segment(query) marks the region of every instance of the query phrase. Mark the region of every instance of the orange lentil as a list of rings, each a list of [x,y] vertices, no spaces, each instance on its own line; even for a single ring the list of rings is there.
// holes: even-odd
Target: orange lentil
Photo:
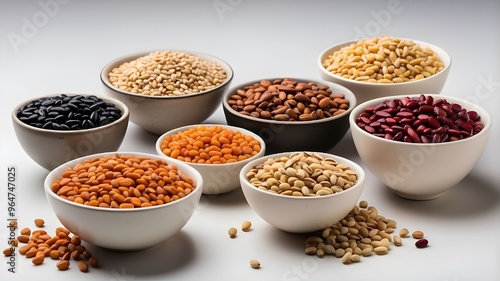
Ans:
[[[163,139],[160,147],[163,153],[168,156],[186,162],[212,164],[222,164],[245,160],[255,155],[260,152],[261,148],[260,142],[252,136],[243,134],[243,133],[215,125],[209,126],[200,125],[174,134]]]
[[[143,157],[124,155],[117,153],[110,156],[89,159],[72,167],[67,168],[60,179],[53,182],[51,186],[53,192],[66,199],[82,204],[103,208],[137,208],[148,207],[176,200],[190,193],[195,187],[193,180],[179,172],[177,167],[162,160],[156,160]],[[172,194],[177,196],[166,199],[164,195],[167,191],[162,188],[167,184],[171,185]],[[78,178],[84,184],[74,185],[73,178]],[[181,140],[176,143],[186,145],[186,141]]]

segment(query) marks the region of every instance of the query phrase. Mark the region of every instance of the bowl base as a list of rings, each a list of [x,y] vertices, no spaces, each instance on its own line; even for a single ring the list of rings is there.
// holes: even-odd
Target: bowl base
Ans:
[[[392,192],[401,197],[406,199],[418,201],[423,201],[436,199],[440,197],[440,196],[444,194],[444,191],[443,193],[427,195],[421,195],[411,194],[399,191],[393,190],[392,191]]]

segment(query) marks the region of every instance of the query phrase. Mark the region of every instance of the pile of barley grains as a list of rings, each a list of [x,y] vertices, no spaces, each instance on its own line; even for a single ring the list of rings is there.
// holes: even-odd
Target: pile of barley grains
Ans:
[[[382,83],[386,84],[393,83],[400,83],[423,79],[433,75],[443,70],[445,66],[436,53],[429,48],[420,46],[416,43],[412,41],[383,35],[384,36],[362,40],[344,47],[330,55],[322,62],[323,67],[331,73],[347,79],[363,82]]]
[[[217,87],[226,80],[227,76],[226,72],[219,63],[206,60],[200,57],[183,52],[173,51],[157,51],[122,64],[119,67],[115,68],[108,74],[111,84],[118,89],[133,93],[151,96],[179,96],[189,94],[202,92]]]

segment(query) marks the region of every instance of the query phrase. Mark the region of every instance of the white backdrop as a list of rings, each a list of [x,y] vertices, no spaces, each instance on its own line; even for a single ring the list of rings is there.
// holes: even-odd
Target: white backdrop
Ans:
[[[287,77],[319,78],[316,60],[321,51],[338,42],[384,34],[430,42],[448,51],[452,58],[452,69],[442,93],[471,100],[484,107],[494,117],[489,145],[474,170],[450,192],[435,200],[421,202],[405,200],[394,195],[368,172],[367,185],[361,197],[377,207],[382,215],[397,220],[400,227],[425,230],[431,246],[419,251],[408,241],[404,247],[393,248],[388,255],[365,258],[361,263],[346,266],[334,257],[318,258],[304,255],[304,236],[287,234],[272,228],[250,209],[240,191],[214,197],[204,197],[192,219],[178,235],[149,250],[132,253],[114,253],[88,245],[103,267],[84,275],[75,267],[65,272],[58,272],[53,261],[48,260],[43,266],[34,267],[29,260],[18,256],[14,263],[16,273],[9,272],[9,258],[0,259],[0,280],[30,280],[41,277],[53,280],[82,280],[86,278],[109,281],[150,280],[327,280],[428,280],[451,281],[474,280],[500,280],[500,223],[500,184],[498,138],[500,88],[499,53],[500,1],[433,1],[399,0],[333,1],[276,1],[225,0],[193,1],[89,1],[65,0],[1,1],[0,5],[0,79],[2,152],[1,156],[0,225],[7,225],[7,168],[14,166],[18,172],[16,215],[21,226],[32,225],[33,218],[44,217],[49,231],[60,225],[50,209],[44,195],[42,183],[47,172],[28,157],[18,143],[11,124],[10,113],[14,106],[31,97],[61,93],[104,93],[98,74],[107,61],[132,52],[161,49],[185,49],[214,55],[230,63],[235,73],[233,84],[269,77]],[[131,123],[120,151],[154,152],[156,138]],[[349,134],[331,152],[361,163]],[[254,223],[254,229],[233,239],[227,238],[227,229],[248,219]],[[225,123],[221,107],[207,122]],[[0,245],[7,248],[8,228],[0,229]],[[248,262],[253,258],[261,260],[262,269],[251,269]],[[443,167],[443,173],[453,173],[453,167]]]

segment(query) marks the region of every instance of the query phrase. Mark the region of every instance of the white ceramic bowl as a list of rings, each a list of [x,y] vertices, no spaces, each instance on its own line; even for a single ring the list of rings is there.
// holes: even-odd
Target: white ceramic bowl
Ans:
[[[101,153],[72,160],[52,170],[45,179],[44,184],[45,192],[51,207],[62,225],[85,241],[97,246],[118,251],[132,251],[146,249],[173,236],[183,228],[190,218],[198,205],[202,193],[203,183],[201,175],[194,169],[182,162],[168,159],[167,163],[175,165],[180,172],[191,178],[196,186],[192,192],[181,199],[157,206],[129,209],[114,209],[88,206],[72,202],[57,195],[51,189],[52,183],[61,176],[67,167],[72,167],[76,164],[95,157],[114,155],[116,153]],[[156,160],[164,160],[166,158],[151,154],[131,152],[120,152],[121,155],[143,156]]]
[[[220,105],[222,95],[229,86],[233,77],[233,72],[231,67],[224,61],[215,57],[205,54],[189,51],[175,50],[196,56],[208,61],[212,61],[218,63],[226,71],[227,77],[223,83],[216,87],[207,91],[179,96],[149,96],[123,91],[114,87],[109,80],[108,74],[115,68],[126,62],[129,62],[152,52],[140,52],[127,55],[114,60],[108,63],[102,70],[100,74],[100,79],[103,84],[105,93],[110,96],[120,100],[128,106],[130,111],[130,120],[145,130],[156,135],[160,135],[172,129],[182,126],[201,123],[215,112]]]
[[[42,97],[37,97],[23,102],[14,108],[12,112],[11,117],[15,133],[19,142],[26,153],[38,164],[48,170],[50,170],[68,161],[87,155],[98,153],[118,150],[124,138],[127,129],[129,118],[129,111],[127,106],[118,100],[107,97],[98,97],[108,103],[112,103],[121,110],[122,114],[121,118],[109,124],[91,129],[73,130],[64,131],[60,130],[52,130],[39,128],[28,125],[20,121],[16,115],[17,111],[23,106]],[[77,94],[67,94],[72,96]]]
[[[484,128],[477,134],[461,140],[441,143],[409,143],[385,139],[368,133],[357,125],[355,119],[368,107],[377,105],[388,99],[419,96],[420,95],[403,95],[398,96],[378,98],[361,104],[354,109],[350,117],[350,124],[353,141],[361,159],[371,173],[379,180],[394,191],[398,195],[405,198],[417,200],[427,200],[437,198],[460,182],[474,167],[482,154],[487,142],[491,127],[491,118],[486,110],[468,101],[456,97],[440,95],[432,95],[434,100],[445,99],[451,103],[458,103],[468,110],[475,110],[481,118]]]
[[[428,47],[435,52],[444,64],[444,69],[441,71],[424,79],[400,83],[384,84],[365,82],[348,79],[332,73],[323,66],[323,62],[331,55],[342,48],[358,42],[358,40],[340,43],[329,47],[320,53],[317,60],[317,65],[322,79],[345,86],[353,92],[356,96],[358,105],[368,100],[383,97],[397,95],[407,95],[424,93],[433,94],[439,94],[444,86],[448,76],[451,66],[451,59],[448,53],[439,47],[426,42],[410,39],[404,40],[410,40],[422,47]]]
[[[279,78],[267,78],[246,82],[236,86],[231,87],[224,95],[222,100],[223,110],[227,124],[244,128],[262,137],[266,143],[266,153],[276,153],[288,151],[299,151],[303,150],[327,152],[337,145],[345,135],[349,129],[348,117],[352,110],[357,105],[357,100],[353,92],[341,85],[325,81],[301,78],[291,78],[296,81],[301,82],[313,82],[319,85],[326,85],[331,89],[333,93],[341,93],[345,95],[345,99],[349,100],[349,108],[343,113],[332,117],[307,121],[283,121],[259,118],[241,114],[232,108],[228,102],[230,98],[237,90],[264,80],[273,81],[277,79],[283,79],[287,77]]]
[[[285,156],[289,156],[292,152],[284,152],[265,156],[247,163],[242,169],[239,176],[241,185],[245,198],[252,209],[264,220],[275,227],[286,232],[295,233],[308,233],[324,229],[339,221],[343,218],[353,209],[360,197],[365,185],[365,174],[363,170],[359,165],[352,161],[338,156],[320,152],[315,152],[325,157],[333,158],[339,163],[347,164],[357,174],[358,180],[356,184],[350,188],[341,192],[330,195],[310,197],[300,197],[281,195],[259,189],[249,183],[246,177],[247,172],[251,170],[255,165],[265,162],[267,159]]]
[[[188,165],[196,169],[202,175],[204,184],[203,189],[203,194],[208,194],[212,195],[226,193],[234,190],[240,188],[239,173],[243,166],[247,163],[264,155],[265,154],[266,146],[263,140],[257,135],[245,129],[232,126],[217,124],[198,124],[185,126],[169,131],[159,137],[156,143],[156,151],[158,155],[173,159],[167,156],[162,152],[161,145],[166,137],[184,131],[201,126],[210,127],[217,126],[221,127],[250,136],[259,141],[261,149],[257,154],[247,159],[233,163],[215,164],[208,164],[185,162]]]

